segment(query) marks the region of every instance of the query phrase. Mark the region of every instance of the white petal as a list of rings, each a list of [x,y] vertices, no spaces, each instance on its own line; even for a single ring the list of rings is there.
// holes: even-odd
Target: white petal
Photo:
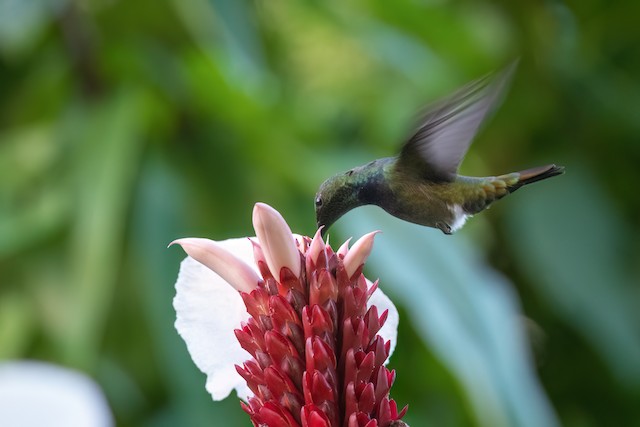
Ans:
[[[249,317],[238,291],[211,270],[188,256],[181,264],[179,275],[176,284],[176,296],[174,300],[174,307],[177,313],[176,328],[186,343],[189,352],[197,367],[207,375],[206,389],[215,400],[225,399],[235,387],[239,397],[245,400],[251,394],[245,382],[235,369],[234,364],[240,364],[252,357],[241,348],[234,334],[234,329],[239,328],[242,321],[246,321]],[[250,241],[246,237],[218,242],[219,245],[228,250],[257,270],[253,257],[253,249]]]
[[[0,363],[0,425],[4,427],[109,427],[114,425],[111,413],[102,391],[90,378],[79,372],[47,363],[31,361],[13,361]]]
[[[388,310],[388,316],[386,322],[378,333],[385,341],[390,340],[390,350],[389,357],[391,356],[395,348],[397,341],[397,332],[399,321],[399,315],[397,309],[389,298],[382,292],[380,288],[377,288],[370,298],[367,305],[369,308],[374,304],[377,308],[380,316],[385,310]],[[367,280],[369,287],[371,286],[371,282]]]

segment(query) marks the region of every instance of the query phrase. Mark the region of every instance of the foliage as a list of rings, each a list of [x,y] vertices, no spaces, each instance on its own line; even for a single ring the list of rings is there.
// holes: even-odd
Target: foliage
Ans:
[[[452,238],[389,218],[370,207],[348,214],[332,231],[342,239],[377,227],[383,230],[371,259],[383,287],[404,307],[398,347],[390,365],[399,371],[394,398],[411,404],[406,421],[412,425],[549,425],[558,422],[566,426],[633,425],[640,423],[640,319],[638,313],[640,199],[637,195],[640,119],[638,6],[630,2],[524,2],[380,0],[346,2],[201,0],[186,1],[0,0],[0,358],[38,358],[85,370],[103,386],[120,426],[205,426],[224,418],[229,426],[249,424],[235,399],[213,404],[204,389],[204,377],[194,366],[173,327],[173,287],[182,253],[164,247],[177,236],[206,236],[218,239],[250,233],[250,210],[256,201],[266,201],[283,213],[295,231],[311,235],[314,230],[313,195],[324,177],[396,151],[420,106],[519,57],[521,61],[506,101],[475,142],[461,169],[468,175],[494,175],[552,162],[567,166],[567,175],[524,189],[477,217]],[[532,368],[523,339],[521,313],[533,334],[537,366]],[[407,299],[407,287],[420,288],[421,299]],[[393,249],[411,244],[410,257]]]

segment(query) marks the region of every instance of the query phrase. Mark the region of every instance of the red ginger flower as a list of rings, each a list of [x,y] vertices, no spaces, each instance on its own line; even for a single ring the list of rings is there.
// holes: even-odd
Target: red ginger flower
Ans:
[[[206,387],[216,399],[224,398],[233,386],[246,401],[241,403],[255,426],[286,427],[309,426],[383,427],[397,425],[407,409],[399,410],[388,394],[396,374],[384,366],[391,352],[392,339],[385,341],[382,336],[396,339],[397,311],[375,284],[370,284],[361,273],[363,265],[371,250],[375,232],[364,236],[349,250],[346,242],[336,253],[323,242],[318,231],[313,239],[293,236],[287,224],[277,211],[265,204],[256,204],[253,219],[258,241],[250,240],[256,267],[238,257],[238,242],[214,242],[204,239],[177,239],[190,256],[182,264],[174,303],[178,316],[176,325],[198,367],[209,375]],[[237,311],[223,319],[211,306],[205,321],[199,314],[211,299],[198,297],[208,284],[221,279],[238,290],[247,312],[239,317]],[[239,344],[252,358],[239,365],[238,356],[248,358],[246,353],[233,351],[215,355],[219,348],[200,342],[211,332],[202,332],[213,327],[214,345],[234,321],[238,326],[234,333]],[[198,270],[194,259],[214,272],[207,280],[201,280],[203,269]],[[232,363],[240,376],[234,378],[229,369]],[[393,326],[385,325],[391,312]],[[244,379],[248,390],[239,383],[238,378]],[[219,294],[215,294],[215,302],[220,303]],[[236,246],[230,252],[224,246]],[[380,314],[379,307],[387,307]],[[222,319],[223,325],[215,325]]]

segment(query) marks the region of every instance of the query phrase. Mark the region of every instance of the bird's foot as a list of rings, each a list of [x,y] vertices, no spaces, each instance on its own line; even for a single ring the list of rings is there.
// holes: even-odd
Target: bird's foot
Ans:
[[[436,224],[436,228],[440,229],[443,233],[447,235],[451,235],[452,233],[452,231],[451,226],[446,223],[442,222],[437,222]]]

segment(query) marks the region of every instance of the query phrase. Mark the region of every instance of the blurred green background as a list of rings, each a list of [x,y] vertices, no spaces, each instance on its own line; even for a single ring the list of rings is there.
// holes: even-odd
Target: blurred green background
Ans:
[[[368,206],[346,215],[332,230],[332,243],[381,228],[368,270],[401,309],[400,341],[390,364],[399,374],[391,395],[402,405],[411,405],[405,420],[413,426],[565,426],[640,425],[640,216],[640,137],[640,2],[602,0],[525,2],[453,0],[340,1],[138,0],[0,0],[0,359],[36,358],[84,370],[100,383],[121,426],[249,426],[235,396],[213,403],[204,388],[205,377],[196,369],[174,327],[173,286],[183,252],[165,245],[176,237],[196,236],[220,239],[253,234],[249,213],[257,200],[277,207],[297,233],[314,233],[313,195],[324,177],[397,151],[418,110],[425,104],[519,57],[521,61],[504,104],[478,137],[460,170],[467,175],[494,175],[554,162],[568,167],[566,175],[522,190],[472,220],[454,237],[395,220]],[[533,343],[534,358],[522,338],[527,331]]]

